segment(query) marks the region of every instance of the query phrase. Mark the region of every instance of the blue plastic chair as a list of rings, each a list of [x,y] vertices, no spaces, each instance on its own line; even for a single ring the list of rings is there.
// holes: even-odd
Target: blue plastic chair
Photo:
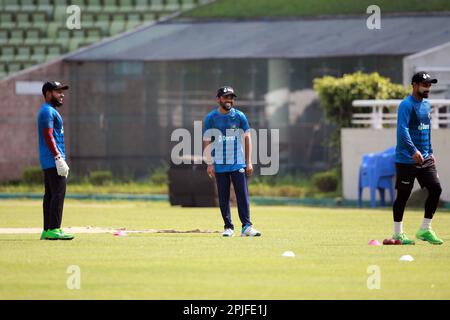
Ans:
[[[393,178],[395,174],[395,147],[391,147],[379,153],[372,153],[364,155],[362,159],[359,174],[358,197],[358,201],[359,207],[362,207],[362,195],[364,187],[369,187],[370,191],[371,207],[376,207],[376,190],[378,190],[380,195],[381,205],[385,207],[385,190],[387,189],[390,195],[391,205],[392,205],[394,195]]]

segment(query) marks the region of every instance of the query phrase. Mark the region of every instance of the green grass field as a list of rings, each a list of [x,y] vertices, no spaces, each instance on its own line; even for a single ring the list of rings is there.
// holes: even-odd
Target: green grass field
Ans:
[[[383,0],[379,0],[375,2],[371,0],[264,0],[217,0],[215,3],[196,9],[185,14],[186,17],[199,18],[249,18],[272,17],[316,16],[321,15],[356,14],[366,14],[366,10],[368,6],[375,4],[379,6],[382,13],[415,12],[435,12],[450,11],[450,4],[448,0],[431,0],[427,1],[411,0],[399,0],[395,1]]]
[[[38,235],[14,234],[0,234],[0,299],[247,299],[450,299],[450,213],[438,212],[433,223],[435,231],[447,242],[440,247],[421,242],[414,246],[389,246],[371,247],[366,244],[371,239],[383,240],[392,234],[391,210],[368,210],[325,208],[252,206],[252,219],[256,227],[264,233],[261,238],[223,238],[218,234],[131,234],[127,237],[115,237],[111,234],[78,234],[74,241],[38,241]],[[131,229],[222,230],[222,224],[218,208],[188,208],[170,207],[167,203],[123,202],[100,202],[67,200],[65,207],[63,226],[125,227]],[[26,200],[0,201],[0,227],[41,227],[41,202]],[[81,268],[81,289],[69,290],[66,284],[69,275],[66,271],[71,264]],[[404,225],[410,236],[414,234],[422,218],[420,211],[407,211]],[[368,266],[377,265],[381,273],[381,289],[367,289]],[[405,254],[413,255],[415,262],[400,262],[399,257]],[[281,257],[284,251],[295,251],[296,258]],[[237,211],[233,208],[233,218],[237,222]]]

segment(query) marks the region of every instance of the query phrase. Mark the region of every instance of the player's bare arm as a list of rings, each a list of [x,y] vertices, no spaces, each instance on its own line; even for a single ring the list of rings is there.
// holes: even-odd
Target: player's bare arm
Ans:
[[[212,178],[215,176],[214,167],[213,162],[211,156],[211,151],[212,141],[210,140],[205,140],[203,141],[203,145],[204,153],[206,158],[205,160],[207,164],[207,172],[209,177]]]
[[[252,145],[251,140],[251,135],[249,131],[244,134],[245,151],[246,171],[247,176],[249,176],[252,174],[253,170],[253,168],[251,160],[251,149]]]

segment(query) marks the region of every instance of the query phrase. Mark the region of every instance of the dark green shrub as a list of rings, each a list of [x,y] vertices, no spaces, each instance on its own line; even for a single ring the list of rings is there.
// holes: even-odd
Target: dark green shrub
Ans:
[[[99,185],[97,186],[107,185],[112,183],[112,173],[109,171],[91,171],[89,175],[89,182],[93,185]]]
[[[338,175],[336,171],[337,170],[329,170],[331,171],[327,171],[314,174],[312,178],[313,184],[320,192],[334,192],[337,190],[338,182]]]
[[[22,177],[22,181],[26,184],[34,185],[35,184],[44,184],[44,175],[43,170],[39,167],[27,167],[23,172]]]
[[[154,184],[159,185],[168,184],[168,176],[167,169],[164,167],[159,167],[151,171],[150,177],[150,181]]]

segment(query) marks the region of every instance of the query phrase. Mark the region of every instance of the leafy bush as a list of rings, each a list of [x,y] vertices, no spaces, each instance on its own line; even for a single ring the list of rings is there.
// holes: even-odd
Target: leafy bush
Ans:
[[[302,189],[300,187],[296,187],[291,185],[286,185],[284,186],[277,186],[275,189],[278,196],[287,197],[302,197],[303,195]]]
[[[89,175],[89,182],[93,185],[99,186],[108,185],[112,183],[112,173],[109,171],[91,171]]]
[[[336,165],[336,167],[340,167],[341,160],[339,156],[340,154],[340,132],[342,127],[349,127],[351,124],[353,113],[364,113],[371,112],[370,108],[356,108],[351,105],[353,101],[359,99],[402,99],[408,95],[408,90],[401,85],[392,83],[389,78],[382,77],[377,73],[366,74],[361,72],[357,72],[352,74],[346,74],[340,78],[330,76],[314,79],[314,89],[317,93],[319,97],[321,105],[324,109],[326,117],[335,127],[327,146],[337,149],[332,154],[333,159],[331,159]]]
[[[167,168],[165,167],[159,167],[151,171],[150,178],[150,180],[153,184],[158,185],[168,184],[168,179]]]
[[[319,191],[324,192],[334,192],[337,190],[338,182],[338,175],[336,170],[329,170],[331,171],[327,171],[319,173],[314,174],[312,178],[313,184]]]
[[[310,177],[302,174],[294,173],[279,173],[281,174],[271,176],[253,175],[249,181],[249,184],[262,184],[270,186],[292,186],[306,188],[311,185]]]
[[[352,74],[346,74],[341,78],[337,78],[330,76],[326,76],[314,80],[314,89],[318,94],[328,120],[335,124],[340,128],[350,126],[352,118],[353,112],[357,113],[368,112],[368,108],[354,108],[352,105],[353,100],[360,99],[402,99],[408,95],[408,90],[401,85],[392,83],[389,78],[382,77],[377,73],[366,74],[361,72],[357,72]]]
[[[22,178],[23,182],[26,184],[32,185],[37,184],[44,184],[44,174],[41,168],[39,167],[28,167],[23,171]]]
[[[249,191],[252,196],[270,196],[293,197],[301,197],[305,195],[305,188],[300,186],[287,185],[283,186],[275,186],[275,187],[265,183],[249,183]]]

